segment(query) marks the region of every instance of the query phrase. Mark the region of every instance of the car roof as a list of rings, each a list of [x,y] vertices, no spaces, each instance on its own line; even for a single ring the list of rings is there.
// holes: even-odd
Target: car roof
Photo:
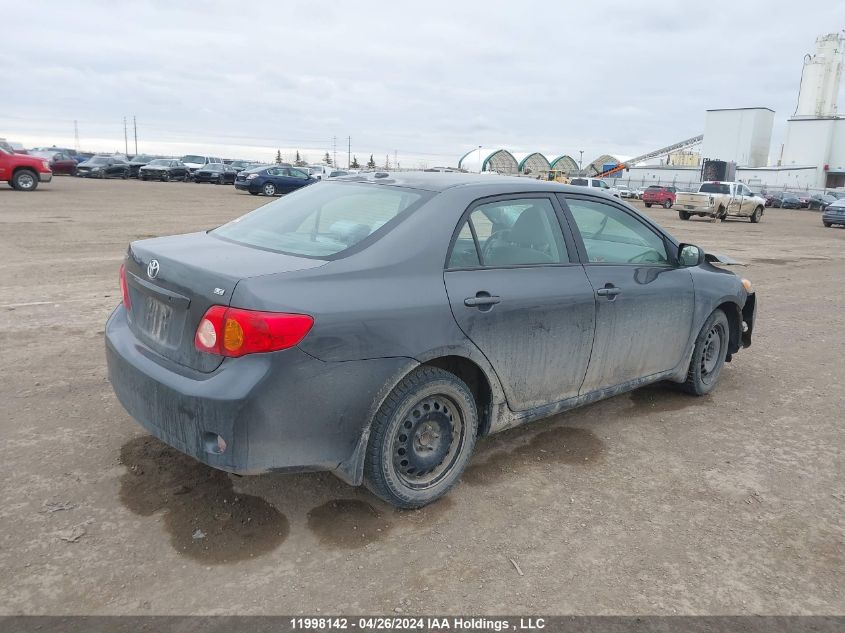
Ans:
[[[423,171],[403,172],[377,171],[350,175],[335,179],[334,182],[360,182],[381,185],[389,185],[438,192],[457,187],[466,187],[487,188],[508,191],[540,191],[584,193],[584,187],[566,185],[554,182],[525,177],[474,174],[455,172],[427,172]]]

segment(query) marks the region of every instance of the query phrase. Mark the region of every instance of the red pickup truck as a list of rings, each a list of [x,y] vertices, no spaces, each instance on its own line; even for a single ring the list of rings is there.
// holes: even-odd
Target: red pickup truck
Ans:
[[[648,209],[654,205],[660,205],[667,209],[672,207],[676,200],[676,188],[673,186],[666,186],[652,185],[645,189],[642,196],[642,200]]]
[[[7,182],[15,189],[21,191],[34,191],[40,182],[50,182],[53,175],[47,160],[37,157],[15,153],[12,147],[0,139],[0,182]]]

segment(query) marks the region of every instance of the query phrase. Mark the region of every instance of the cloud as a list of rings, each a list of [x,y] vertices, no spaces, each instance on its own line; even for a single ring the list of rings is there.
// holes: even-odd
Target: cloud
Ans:
[[[35,138],[66,144],[73,142],[73,121],[78,120],[82,144],[105,150],[122,146],[123,117],[137,115],[142,151],[189,151],[193,146],[216,147],[221,154],[249,151],[266,160],[279,148],[298,148],[315,156],[332,149],[333,139],[345,150],[348,135],[358,156],[397,154],[405,164],[454,163],[469,147],[501,145],[515,150],[595,155],[606,153],[639,154],[702,132],[705,108],[764,105],[777,110],[773,153],[785,120],[794,108],[803,55],[813,50],[815,37],[845,23],[845,5],[810,5],[754,0],[722,6],[669,1],[528,5],[502,2],[338,3],[329,5],[194,1],[190,5],[170,2],[137,3],[85,2],[53,4],[34,21],[25,11],[4,13],[5,74],[0,119],[0,135],[34,145]]]

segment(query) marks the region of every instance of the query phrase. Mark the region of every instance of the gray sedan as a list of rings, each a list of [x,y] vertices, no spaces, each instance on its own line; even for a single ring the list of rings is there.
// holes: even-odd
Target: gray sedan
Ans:
[[[535,180],[450,173],[379,173],[329,180],[301,189],[214,230],[132,242],[120,272],[123,300],[108,320],[105,339],[110,380],[123,407],[154,436],[212,467],[241,474],[327,470],[353,485],[366,484],[375,494],[400,507],[419,507],[441,497],[457,482],[470,459],[477,438],[658,381],[673,381],[690,394],[703,395],[714,389],[726,361],[751,342],[756,302],[749,282],[710,262],[717,259],[693,245],[681,244],[626,203],[595,190]]]
[[[822,217],[823,224],[826,228],[835,225],[845,226],[845,198],[841,198],[825,207]]]

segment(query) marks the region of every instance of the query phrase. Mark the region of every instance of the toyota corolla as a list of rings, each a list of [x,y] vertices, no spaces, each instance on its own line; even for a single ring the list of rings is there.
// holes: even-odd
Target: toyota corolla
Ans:
[[[123,300],[107,321],[106,346],[110,381],[124,408],[153,435],[212,467],[240,474],[326,470],[353,485],[366,484],[375,494],[400,507],[420,507],[442,496],[457,482],[470,459],[477,438],[658,381],[672,381],[694,396],[711,392],[722,374],[724,363],[751,342],[756,302],[750,283],[717,264],[727,261],[680,242],[628,205],[599,191],[534,180],[449,173],[374,174],[325,181],[299,190],[211,231],[132,242],[119,273]]]

